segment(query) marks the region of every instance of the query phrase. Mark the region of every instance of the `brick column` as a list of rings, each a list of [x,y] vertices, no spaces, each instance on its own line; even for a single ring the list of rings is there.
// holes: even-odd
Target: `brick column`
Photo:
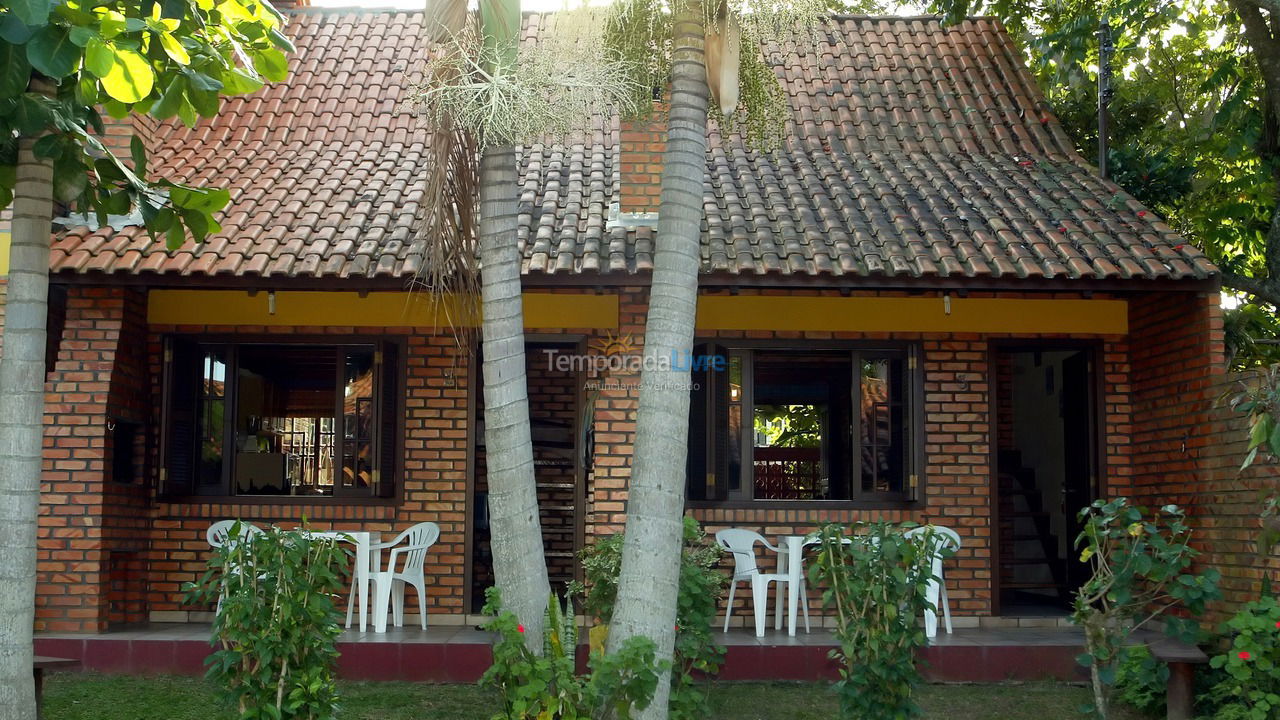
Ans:
[[[144,422],[146,415],[144,295],[134,290],[78,287],[68,291],[66,320],[56,362],[46,382],[43,482],[39,528],[36,623],[37,630],[102,632],[113,622],[134,622],[144,618],[141,604],[147,521],[142,451],[136,448],[135,477],[110,478],[110,428],[114,422]]]

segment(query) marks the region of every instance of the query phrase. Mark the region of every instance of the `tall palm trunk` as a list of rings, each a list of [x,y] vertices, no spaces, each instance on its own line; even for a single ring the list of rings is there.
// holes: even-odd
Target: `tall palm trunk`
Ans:
[[[691,0],[676,3],[673,33],[673,69],[667,143],[661,185],[658,231],[644,345],[646,362],[641,385],[618,598],[609,636],[610,651],[632,636],[646,636],[657,642],[660,659],[670,659],[673,650],[680,565],[689,403],[689,363],[675,361],[669,369],[655,370],[655,359],[687,359],[692,349],[698,285],[700,228],[703,209],[708,93],[703,56],[702,8]],[[667,718],[670,685],[664,678],[643,718],[650,720]]]
[[[520,257],[517,242],[516,194],[518,181],[514,147],[491,147],[483,153],[480,171],[480,220],[479,224],[483,318],[482,322],[486,464],[493,564],[504,608],[513,612],[525,627],[528,647],[541,652],[543,616],[550,591],[543,547],[532,451],[524,337]]]
[[[37,524],[42,448],[42,427],[45,349],[53,169],[51,160],[34,156],[35,138],[21,138],[19,144],[8,283],[0,371],[0,720],[35,720],[35,706],[32,668]]]

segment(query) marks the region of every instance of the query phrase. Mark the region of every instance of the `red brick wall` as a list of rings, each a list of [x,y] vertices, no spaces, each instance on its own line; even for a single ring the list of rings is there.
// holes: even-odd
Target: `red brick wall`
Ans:
[[[158,497],[152,512],[150,583],[148,602],[151,613],[189,610],[181,604],[179,587],[202,574],[209,551],[204,532],[212,521],[235,517],[261,525],[295,526],[304,515],[314,528],[324,530],[381,530],[385,541],[416,522],[433,521],[441,527],[440,539],[426,558],[427,589],[432,612],[462,612],[464,591],[463,568],[465,552],[467,469],[467,361],[449,334],[415,335],[412,328],[379,329],[303,327],[288,328],[152,326],[149,334],[153,400],[159,408],[162,336],[168,332],[234,334],[248,337],[269,335],[396,336],[408,337],[405,443],[400,503],[356,504],[328,501],[301,503],[211,502],[171,502]],[[410,592],[406,611],[417,612],[416,597]],[[157,409],[152,421],[160,422]]]
[[[1127,481],[1115,483],[1113,495],[1128,495],[1136,503],[1154,508],[1171,502],[1183,506],[1196,533],[1193,544],[1204,553],[1198,561],[1201,567],[1216,566],[1223,572],[1227,603],[1217,608],[1218,615],[1239,603],[1258,595],[1262,571],[1275,563],[1260,562],[1252,553],[1253,532],[1258,526],[1259,498],[1237,475],[1244,453],[1240,433],[1243,421],[1220,400],[1230,381],[1224,370],[1223,328],[1218,294],[1200,295],[1146,295],[1130,302],[1132,428],[1128,435],[1131,461]],[[1248,475],[1255,479],[1275,474],[1275,468],[1258,468]]]
[[[1280,468],[1264,461],[1242,474],[1239,467],[1246,453],[1246,419],[1229,407],[1229,395],[1238,390],[1241,377],[1224,372],[1222,324],[1218,294],[1175,296],[1148,295],[1131,303],[1133,428],[1131,483],[1124,491],[1148,507],[1176,503],[1186,508],[1196,536],[1194,543],[1201,550],[1200,567],[1216,567],[1223,575],[1224,601],[1213,608],[1212,618],[1221,619],[1241,604],[1259,597],[1263,575],[1280,570],[1276,554],[1260,559],[1255,544],[1260,527],[1260,491],[1263,486],[1275,487]]]
[[[1199,457],[1212,440],[1204,430],[1213,400],[1211,388],[1224,373],[1222,321],[1217,294],[1188,294],[1153,294],[1137,297],[1130,302],[1130,330],[1133,425],[1130,437],[1132,470],[1127,484],[1116,483],[1115,488],[1149,504],[1185,501],[1199,491]]]
[[[664,163],[663,156],[667,146],[666,110],[664,105],[658,104],[650,117],[634,121],[626,121],[622,123],[619,136],[620,162],[620,180],[619,199],[620,211],[626,213],[656,212],[659,204],[660,180]]]
[[[417,334],[414,328],[392,328],[384,333],[408,337],[405,457],[402,501],[397,504],[171,502],[155,495],[155,462],[159,416],[161,337],[166,333],[378,335],[385,331],[353,328],[143,327],[144,296],[122,290],[74,288],[68,301],[67,328],[49,390],[45,499],[41,527],[40,627],[95,631],[143,616],[179,619],[181,584],[199,575],[209,552],[203,533],[212,520],[238,516],[257,523],[294,523],[304,515],[318,528],[398,530],[423,519],[440,523],[443,535],[427,567],[432,613],[464,613],[468,464],[468,364],[449,334]],[[705,508],[691,511],[712,529],[732,525],[758,527],[769,535],[804,532],[826,522],[873,518],[927,520],[956,527],[966,545],[947,573],[957,615],[979,615],[991,612],[990,448],[992,431],[989,347],[999,335],[810,333],[771,333],[719,333],[716,337],[764,337],[815,340],[901,339],[921,343],[925,389],[924,502],[907,510]],[[1131,338],[1100,337],[1104,397],[1105,480],[1113,489],[1141,488],[1150,495],[1166,492],[1167,463],[1181,444],[1170,438],[1171,430],[1189,425],[1182,416],[1204,400],[1202,377],[1220,354],[1220,323],[1212,297],[1154,296],[1134,300]],[[587,484],[587,539],[623,529],[638,376],[586,378],[603,386],[585,391],[594,400],[595,462]],[[106,418],[137,418],[147,421],[147,454],[138,483],[105,485]],[[646,293],[638,287],[621,290],[619,335],[631,334],[637,353],[643,340]],[[605,332],[577,329],[591,340],[603,339]]]
[[[753,527],[770,537],[785,534],[803,534],[829,522],[851,523],[859,520],[924,521],[951,526],[961,534],[964,545],[957,559],[946,569],[954,611],[960,615],[984,615],[992,613],[992,548],[990,460],[992,426],[989,343],[1011,337],[1007,335],[884,333],[778,332],[700,332],[697,337],[730,339],[861,340],[887,339],[919,342],[922,348],[925,391],[925,501],[908,509],[868,509],[698,508],[689,511],[711,532],[729,526]],[[596,463],[589,487],[591,502],[587,538],[619,532],[625,522],[626,487],[633,437],[636,390],[614,389],[603,392],[596,406]],[[1103,366],[1105,435],[1110,438],[1122,438],[1129,430],[1127,346],[1123,338],[1097,336]],[[643,292],[635,288],[623,294],[620,334],[632,333],[638,352],[642,342],[646,306]],[[1127,445],[1107,449],[1104,473],[1124,475],[1128,469]],[[637,376],[615,376],[600,379],[622,384],[638,382]],[[1053,335],[1026,335],[1017,337],[1051,339]],[[786,294],[820,294],[812,290]]]
[[[141,369],[141,295],[130,290],[74,287],[68,293],[66,326],[55,366],[47,378],[43,475],[44,491],[39,528],[37,623],[39,629],[102,631],[111,621],[128,622],[145,619],[141,602],[141,554],[145,547],[145,510],[147,493],[140,477],[112,483],[106,475],[108,423],[111,418],[142,418],[146,410],[146,395],[138,392]]]
[[[1194,500],[1196,525],[1201,535],[1201,565],[1215,567],[1224,575],[1221,584],[1224,600],[1214,608],[1213,616],[1219,620],[1242,604],[1257,599],[1261,592],[1263,576],[1268,574],[1275,580],[1280,569],[1280,556],[1273,552],[1267,557],[1258,556],[1256,542],[1261,528],[1260,499],[1263,488],[1273,493],[1280,484],[1280,465],[1262,459],[1242,473],[1239,468],[1247,452],[1247,418],[1231,408],[1228,398],[1242,389],[1242,383],[1250,382],[1252,373],[1223,374],[1211,389],[1212,405],[1209,441],[1200,452],[1202,480]]]

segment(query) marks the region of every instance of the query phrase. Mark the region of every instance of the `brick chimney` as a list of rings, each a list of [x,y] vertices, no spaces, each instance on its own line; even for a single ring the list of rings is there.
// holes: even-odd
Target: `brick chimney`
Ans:
[[[268,0],[275,9],[280,10],[284,10],[300,8],[307,8],[311,6],[311,0]]]
[[[620,222],[625,225],[630,224],[637,225],[650,224],[655,220],[659,205],[661,177],[667,141],[667,112],[665,104],[655,103],[653,111],[649,116],[635,120],[623,121],[620,128],[619,149],[620,175],[619,204]]]

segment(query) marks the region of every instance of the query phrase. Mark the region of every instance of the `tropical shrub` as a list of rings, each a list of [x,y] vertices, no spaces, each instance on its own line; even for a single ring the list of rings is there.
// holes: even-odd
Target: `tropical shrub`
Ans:
[[[672,681],[668,716],[673,720],[700,720],[710,715],[706,693],[695,681],[695,674],[713,675],[718,672],[724,657],[724,648],[718,645],[712,630],[720,597],[726,582],[726,575],[717,568],[722,551],[706,537],[695,519],[685,517],[680,582],[678,594],[676,637],[672,663]],[[587,587],[577,589],[584,592],[584,611],[600,624],[591,645],[604,646],[602,632],[606,631],[615,606],[624,535],[618,534],[602,539],[582,551],[581,555]]]
[[[1080,663],[1090,669],[1093,698],[1092,710],[1098,717],[1107,718],[1118,666],[1123,661],[1130,635],[1151,621],[1161,617],[1169,634],[1184,641],[1193,641],[1198,627],[1193,619],[1166,614],[1177,606],[1194,615],[1201,614],[1207,601],[1217,598],[1219,574],[1214,568],[1195,575],[1190,568],[1197,553],[1190,546],[1191,529],[1184,523],[1184,512],[1170,504],[1153,513],[1129,505],[1125,498],[1096,501],[1080,513],[1083,529],[1075,544],[1081,549],[1080,561],[1090,563],[1092,573],[1075,595],[1072,618],[1085,632],[1086,653],[1080,657]]]
[[[305,529],[290,531],[272,528],[217,548],[203,577],[185,588],[188,603],[221,603],[213,624],[212,643],[217,649],[207,660],[207,675],[238,710],[241,720],[326,720],[335,716],[339,701],[333,668],[338,654],[336,646],[342,616],[335,601],[342,588],[349,551],[333,536],[311,536]],[[239,524],[232,528],[231,537],[240,537]]]
[[[1211,698],[1219,703],[1214,717],[1224,720],[1233,719],[1263,720],[1280,716],[1280,603],[1271,595],[1246,605],[1225,624],[1231,639],[1230,647],[1226,652],[1210,659],[1211,667],[1222,671],[1222,676],[1211,693]]]
[[[840,644],[830,655],[841,664],[841,679],[835,684],[839,697],[841,717],[850,720],[901,720],[921,714],[913,699],[913,690],[922,680],[916,664],[916,650],[927,642],[923,628],[916,620],[928,605],[926,593],[931,576],[931,555],[938,544],[930,533],[922,540],[908,538],[904,532],[914,526],[878,522],[856,524],[850,537],[843,526],[832,524],[819,530],[819,554],[808,570],[811,584],[824,586],[823,605],[835,610],[837,622],[835,635]]]
[[[1145,646],[1135,646],[1127,651],[1117,666],[1114,687],[1114,699],[1145,716],[1155,718],[1166,715],[1166,697],[1169,668],[1167,664],[1155,658]]]
[[[651,701],[657,685],[660,669],[653,641],[642,637],[631,638],[614,655],[592,650],[587,676],[577,676],[575,669],[578,635],[571,601],[553,596],[549,599],[545,620],[543,651],[541,656],[528,649],[523,627],[513,613],[501,610],[500,597],[495,587],[488,591],[484,613],[497,617],[482,628],[499,635],[493,650],[494,662],[480,680],[481,686],[496,688],[502,699],[502,711],[493,715],[493,720],[585,720],[599,718],[630,719],[634,710],[643,710]]]

